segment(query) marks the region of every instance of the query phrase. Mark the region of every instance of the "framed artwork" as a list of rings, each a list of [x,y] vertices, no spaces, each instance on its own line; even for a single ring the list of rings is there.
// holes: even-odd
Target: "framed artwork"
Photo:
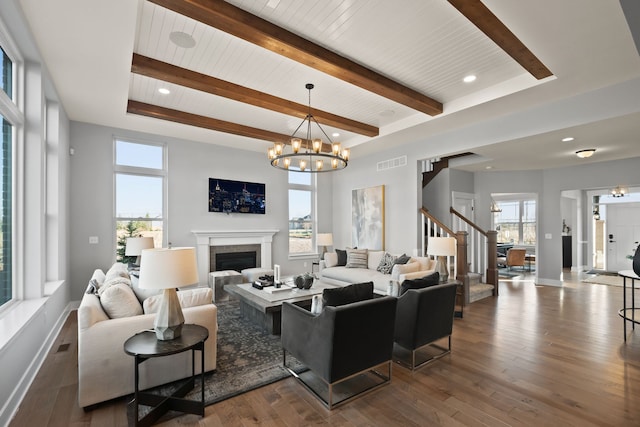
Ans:
[[[379,186],[352,190],[352,246],[360,248],[364,248],[372,250],[384,250],[385,246],[384,225],[384,185]]]

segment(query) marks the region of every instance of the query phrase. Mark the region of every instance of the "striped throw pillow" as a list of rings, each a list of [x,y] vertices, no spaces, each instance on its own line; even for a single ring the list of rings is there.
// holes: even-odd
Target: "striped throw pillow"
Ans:
[[[346,268],[361,268],[368,269],[368,249],[347,249],[347,261]]]

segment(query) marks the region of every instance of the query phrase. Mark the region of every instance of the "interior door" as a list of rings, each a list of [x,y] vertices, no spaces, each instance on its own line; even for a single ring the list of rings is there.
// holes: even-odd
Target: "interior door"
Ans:
[[[454,218],[452,223],[454,231],[466,231],[468,234],[468,247],[467,259],[470,266],[470,271],[479,271],[480,265],[478,264],[479,257],[483,255],[475,250],[476,243],[475,242],[476,238],[472,228],[467,223],[462,221],[458,221]],[[475,195],[469,193],[453,192],[452,197],[452,205],[455,210],[459,212],[470,221],[475,223],[475,214],[474,210],[475,200]]]
[[[634,250],[640,240],[640,206],[634,204],[609,204],[607,207],[607,225],[606,244],[607,246],[606,271],[614,271],[626,270],[632,268],[632,261],[626,257],[632,255]]]

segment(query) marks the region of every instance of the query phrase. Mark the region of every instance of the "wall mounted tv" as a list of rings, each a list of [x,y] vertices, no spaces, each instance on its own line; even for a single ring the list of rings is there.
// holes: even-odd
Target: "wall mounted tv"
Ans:
[[[238,213],[265,214],[265,184],[249,182],[209,178],[209,212]]]

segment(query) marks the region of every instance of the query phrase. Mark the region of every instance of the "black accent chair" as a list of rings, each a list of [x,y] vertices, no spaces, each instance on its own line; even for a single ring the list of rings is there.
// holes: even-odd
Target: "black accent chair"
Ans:
[[[398,363],[412,370],[416,369],[451,352],[451,342],[456,296],[457,283],[449,283],[418,289],[409,289],[398,298],[395,326],[395,339],[394,360]],[[434,347],[442,352],[427,357],[423,354],[417,354],[419,350],[427,346]],[[448,348],[435,344],[435,342],[448,336]],[[424,360],[416,363],[417,356]]]
[[[337,306],[326,306],[318,316],[303,308],[287,302],[282,304],[282,328],[283,366],[330,409],[389,383],[391,379],[394,325],[397,299],[392,297],[383,297]],[[298,372],[287,365],[287,353],[294,357],[309,370]],[[386,365],[387,369],[386,375],[375,370]]]

